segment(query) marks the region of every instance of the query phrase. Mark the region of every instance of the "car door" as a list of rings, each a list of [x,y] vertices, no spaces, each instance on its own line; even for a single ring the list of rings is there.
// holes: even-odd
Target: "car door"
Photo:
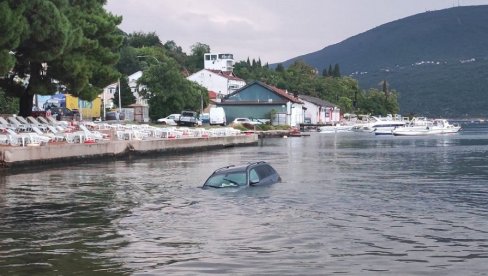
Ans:
[[[275,183],[279,181],[279,176],[278,175],[273,168],[266,164],[262,165],[260,165],[255,167],[250,170],[249,177],[250,185],[264,185],[271,184]]]

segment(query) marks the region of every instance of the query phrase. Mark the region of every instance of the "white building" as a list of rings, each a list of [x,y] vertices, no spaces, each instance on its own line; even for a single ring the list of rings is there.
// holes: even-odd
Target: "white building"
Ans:
[[[306,95],[299,95],[300,100],[304,101],[304,106],[306,109],[304,117],[306,121],[312,124],[336,124],[341,120],[340,109],[339,107],[333,104],[318,98]]]
[[[217,98],[227,95],[237,90],[246,85],[245,81],[239,78],[229,71],[224,71],[209,69],[203,69],[187,77],[188,80],[195,82],[204,87],[209,91],[217,93]]]
[[[136,100],[135,104],[147,106],[147,100],[141,97],[138,92],[145,88],[142,86],[137,84],[138,79],[142,76],[143,72],[139,71],[128,76],[128,84]],[[118,87],[118,82],[116,82],[106,86],[100,96],[105,103],[105,107],[110,109],[117,105],[118,107],[118,99],[114,99],[114,96],[117,91]]]
[[[204,55],[204,69],[201,70],[187,77],[188,80],[195,82],[204,87],[209,91],[215,92],[217,95],[217,101],[222,97],[231,93],[245,86],[246,85],[245,81],[237,77],[233,72],[233,68],[234,62],[232,54],[222,54],[208,53]]]
[[[208,54],[204,54],[204,68],[206,69],[222,71],[227,72],[232,72],[233,70],[234,61],[233,56],[232,54],[226,54],[206,53]]]

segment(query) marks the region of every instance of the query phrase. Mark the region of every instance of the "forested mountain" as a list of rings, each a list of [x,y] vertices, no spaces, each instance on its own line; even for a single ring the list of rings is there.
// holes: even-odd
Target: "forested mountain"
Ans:
[[[361,88],[366,89],[371,87],[379,88],[383,80],[387,80],[391,88],[399,92],[400,109],[403,114],[412,113],[433,116],[459,117],[466,116],[486,116],[488,103],[488,6],[470,6],[466,7],[458,7],[437,11],[430,11],[385,24],[325,48],[319,51],[291,59],[282,63],[285,67],[300,59],[321,71],[333,64],[339,63],[342,75],[350,75],[357,79]]]

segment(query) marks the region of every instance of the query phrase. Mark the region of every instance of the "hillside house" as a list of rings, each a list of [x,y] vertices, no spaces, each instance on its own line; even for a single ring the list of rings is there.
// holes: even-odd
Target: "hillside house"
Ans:
[[[261,119],[270,120],[274,124],[281,124],[285,125],[296,126],[304,121],[304,109],[303,102],[293,95],[283,90],[258,81],[255,81],[224,97],[221,102],[216,103],[217,106],[224,108],[228,123],[239,117],[247,117],[251,119]]]
[[[201,70],[187,77],[188,80],[195,82],[206,88],[209,91],[217,93],[216,101],[219,101],[223,97],[233,92],[246,85],[245,81],[236,76],[233,72],[233,68],[234,62],[232,54],[220,54],[208,53],[204,55],[204,69]]]

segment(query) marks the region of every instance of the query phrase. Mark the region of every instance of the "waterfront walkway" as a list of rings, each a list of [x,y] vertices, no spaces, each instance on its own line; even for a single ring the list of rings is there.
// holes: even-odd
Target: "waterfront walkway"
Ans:
[[[48,132],[33,132],[32,128],[27,132],[17,132],[4,135],[7,142],[0,146],[0,167],[7,168],[29,165],[36,165],[53,164],[69,162],[82,162],[88,160],[107,158],[124,158],[136,155],[173,153],[220,148],[235,146],[257,144],[257,135],[243,133],[232,128],[213,128],[209,129],[201,128],[158,127],[136,124],[110,124],[89,122],[73,125],[64,123],[64,131]]]

